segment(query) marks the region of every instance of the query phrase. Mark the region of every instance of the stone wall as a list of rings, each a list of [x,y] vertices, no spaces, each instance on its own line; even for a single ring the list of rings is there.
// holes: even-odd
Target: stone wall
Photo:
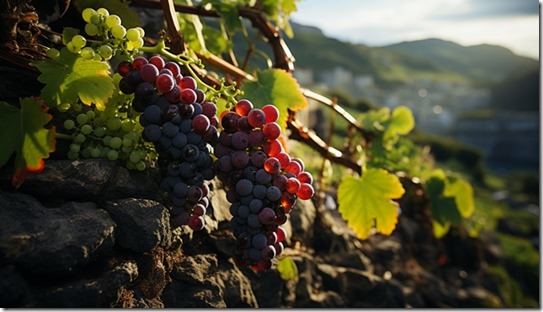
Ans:
[[[298,201],[286,225],[289,236],[284,254],[293,258],[299,270],[298,281],[284,281],[275,269],[259,272],[237,267],[232,258],[235,241],[228,224],[229,214],[224,192],[218,183],[213,184],[208,221],[205,230],[198,232],[171,227],[168,210],[157,187],[158,173],[152,169],[145,172],[131,172],[107,160],[48,160],[43,173],[30,175],[19,190],[10,188],[10,171],[3,167],[0,176],[0,306],[31,308],[91,308],[114,307],[151,308],[348,308],[503,307],[498,290],[484,286],[492,283],[484,271],[485,264],[504,261],[498,245],[477,239],[452,237],[447,247],[430,235],[424,211],[404,209],[396,231],[389,237],[377,235],[366,241],[356,239],[335,211],[310,201]],[[464,255],[455,258],[450,246],[462,247]]]

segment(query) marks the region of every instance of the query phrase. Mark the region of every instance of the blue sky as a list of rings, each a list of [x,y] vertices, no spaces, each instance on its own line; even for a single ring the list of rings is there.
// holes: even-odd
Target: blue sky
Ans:
[[[352,42],[375,46],[434,37],[453,41],[463,45],[472,45],[484,43],[502,45],[521,55],[539,59],[539,2],[534,0],[367,0],[301,0],[297,2],[298,11],[291,14],[291,21],[318,27],[328,36]]]

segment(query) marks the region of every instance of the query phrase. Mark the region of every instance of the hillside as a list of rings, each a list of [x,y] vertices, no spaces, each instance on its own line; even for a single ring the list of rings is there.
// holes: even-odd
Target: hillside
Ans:
[[[435,80],[462,81],[477,82],[477,84],[494,84],[512,75],[521,75],[532,70],[538,69],[538,62],[533,59],[516,55],[504,47],[489,45],[463,46],[456,43],[439,39],[429,39],[400,43],[382,47],[371,47],[359,44],[349,43],[325,36],[318,28],[295,24],[293,28],[295,36],[291,39],[286,38],[287,43],[296,60],[295,68],[312,68],[317,76],[338,66],[348,69],[355,74],[368,74],[374,76],[378,85],[384,87],[397,84],[413,78],[425,78]]]
[[[536,60],[516,55],[512,51],[500,46],[485,44],[470,46],[465,46],[449,41],[433,38],[429,39],[399,43],[384,47],[385,49],[413,57],[417,57],[428,61],[443,69],[460,74],[474,80],[500,81],[512,74],[519,74],[538,66],[538,62]]]

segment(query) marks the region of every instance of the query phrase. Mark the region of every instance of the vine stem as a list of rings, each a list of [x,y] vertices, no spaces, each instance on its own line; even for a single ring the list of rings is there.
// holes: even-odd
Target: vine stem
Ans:
[[[67,134],[56,132],[55,133],[55,138],[65,140],[72,140],[72,136],[71,136]]]

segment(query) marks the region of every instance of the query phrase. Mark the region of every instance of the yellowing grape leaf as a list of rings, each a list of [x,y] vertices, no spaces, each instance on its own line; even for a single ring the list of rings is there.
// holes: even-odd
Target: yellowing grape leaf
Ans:
[[[15,152],[14,164],[16,171],[12,180],[13,185],[17,187],[22,183],[29,172],[38,172],[42,170],[44,165],[43,159],[49,157],[50,152],[53,152],[55,148],[55,128],[45,129],[44,125],[50,121],[52,117],[47,111],[47,107],[33,98],[25,98],[20,100],[21,108],[19,109],[4,102],[0,102],[0,132],[2,136],[0,140],[0,166],[4,166]]]
[[[351,176],[346,176],[341,182],[338,189],[338,210],[349,227],[354,231],[358,238],[363,239],[368,238],[373,229],[380,233],[387,235],[392,233],[397,223],[398,213],[398,204],[391,200],[401,198],[405,191],[397,176],[390,173],[383,169],[373,168],[367,168],[359,179]]]
[[[446,222],[445,224],[442,224],[434,220],[433,221],[432,223],[433,227],[433,233],[435,237],[439,239],[445,236],[448,232],[450,228],[450,222]]]
[[[284,258],[280,260],[277,266],[277,269],[282,279],[286,281],[288,280],[292,280],[297,281],[298,279],[298,269],[295,262],[289,257],[284,257]]]
[[[85,60],[77,54],[71,53],[64,47],[60,52],[60,56],[55,59],[48,59],[35,63],[36,67],[41,71],[41,75],[37,79],[46,85],[42,90],[41,96],[48,105],[55,106],[64,103],[73,103],[80,99],[82,103],[88,105],[95,104],[99,109],[103,109],[109,98],[111,98],[115,87],[112,79],[109,75],[109,65],[105,62],[90,60]]]
[[[288,117],[288,109],[295,111],[306,107],[308,103],[297,82],[290,73],[280,69],[269,69],[257,72],[257,81],[246,82],[241,88],[244,93],[244,97],[248,99],[253,103],[255,107],[261,107],[268,104],[272,104],[276,106],[280,113],[278,124],[285,130]]]
[[[415,125],[415,121],[413,115],[411,111],[408,107],[404,106],[398,106],[393,110],[389,120],[388,119],[387,126],[385,132],[383,135],[384,142],[385,141],[398,135],[404,135],[408,133],[413,129]]]

